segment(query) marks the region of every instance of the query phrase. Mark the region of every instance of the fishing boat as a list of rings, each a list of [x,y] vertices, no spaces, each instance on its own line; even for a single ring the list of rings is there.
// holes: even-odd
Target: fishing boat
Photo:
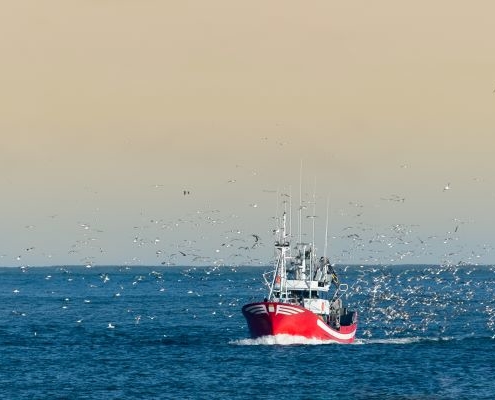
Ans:
[[[324,256],[318,259],[314,243],[304,243],[300,241],[291,249],[291,236],[287,231],[287,213],[284,212],[280,222],[281,227],[275,230],[277,237],[275,244],[275,269],[262,275],[268,290],[268,294],[263,301],[246,304],[242,308],[242,312],[246,320],[252,338],[258,338],[266,336],[285,335],[341,343],[353,343],[357,328],[357,311],[351,311],[345,306],[343,298],[348,289],[348,284],[340,283],[336,273],[328,258]]]

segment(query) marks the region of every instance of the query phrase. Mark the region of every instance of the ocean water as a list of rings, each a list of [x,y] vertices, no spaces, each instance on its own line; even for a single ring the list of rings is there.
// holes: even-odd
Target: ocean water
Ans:
[[[260,275],[270,267],[60,267],[0,268],[0,398],[9,399],[375,399],[495,399],[495,266],[404,266],[337,266],[341,281],[349,284],[346,302],[359,311],[359,324],[356,343],[351,345],[328,344],[287,338],[250,339],[240,308],[247,302],[263,299],[265,292]]]

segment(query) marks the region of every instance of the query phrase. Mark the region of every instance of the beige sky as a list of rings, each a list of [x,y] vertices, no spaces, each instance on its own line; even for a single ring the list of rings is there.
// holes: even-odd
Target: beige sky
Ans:
[[[102,262],[125,262],[132,257],[132,250],[123,258],[113,251],[135,235],[126,229],[147,213],[173,220],[195,210],[209,207],[238,215],[237,224],[248,230],[263,229],[274,208],[253,215],[249,203],[276,203],[265,190],[298,186],[300,159],[311,182],[316,178],[320,198],[331,196],[337,228],[350,224],[344,218],[349,201],[366,205],[363,222],[379,231],[395,224],[419,222],[418,235],[438,235],[449,232],[457,217],[471,227],[464,249],[483,245],[494,221],[495,177],[491,159],[495,146],[495,4],[491,1],[456,2],[448,1],[312,1],[239,2],[235,1],[19,1],[3,3],[0,15],[0,139],[0,183],[4,187],[3,216],[7,227],[0,265],[9,265],[24,247],[23,227],[38,219],[44,233],[29,232],[40,251],[30,262],[43,263],[42,253],[55,253],[61,263],[68,249],[56,237],[72,238],[70,228],[99,210],[98,218],[114,239],[99,237]],[[41,221],[48,214],[61,214],[59,224],[49,228]],[[191,188],[195,196],[187,205],[180,196],[184,187]],[[394,193],[408,199],[400,205],[384,200]],[[158,196],[148,188],[156,184],[167,186]],[[440,262],[445,252],[441,247],[429,260]],[[450,181],[452,189],[446,193],[441,189]],[[142,248],[138,258],[149,261]],[[235,179],[235,188],[225,182]],[[184,238],[191,232],[179,231]]]

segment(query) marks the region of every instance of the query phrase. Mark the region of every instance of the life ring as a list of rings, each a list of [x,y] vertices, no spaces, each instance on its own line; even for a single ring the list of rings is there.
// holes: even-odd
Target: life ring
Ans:
[[[275,282],[276,284],[280,284],[281,282],[281,277],[280,275],[276,275]]]

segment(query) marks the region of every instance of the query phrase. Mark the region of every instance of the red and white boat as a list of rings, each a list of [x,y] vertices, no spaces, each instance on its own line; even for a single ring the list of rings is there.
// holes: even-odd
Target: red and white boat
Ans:
[[[275,269],[263,275],[265,282],[269,289],[268,296],[261,302],[250,303],[243,306],[242,312],[247,321],[248,327],[252,338],[259,338],[264,336],[285,335],[342,343],[353,343],[357,328],[357,312],[348,310],[344,305],[342,298],[349,286],[340,283],[336,274],[326,257],[317,258],[313,243],[299,243],[291,250],[290,237],[286,231],[286,213],[284,212],[281,223],[282,227],[276,230],[278,234],[278,239],[275,243],[276,254]]]

